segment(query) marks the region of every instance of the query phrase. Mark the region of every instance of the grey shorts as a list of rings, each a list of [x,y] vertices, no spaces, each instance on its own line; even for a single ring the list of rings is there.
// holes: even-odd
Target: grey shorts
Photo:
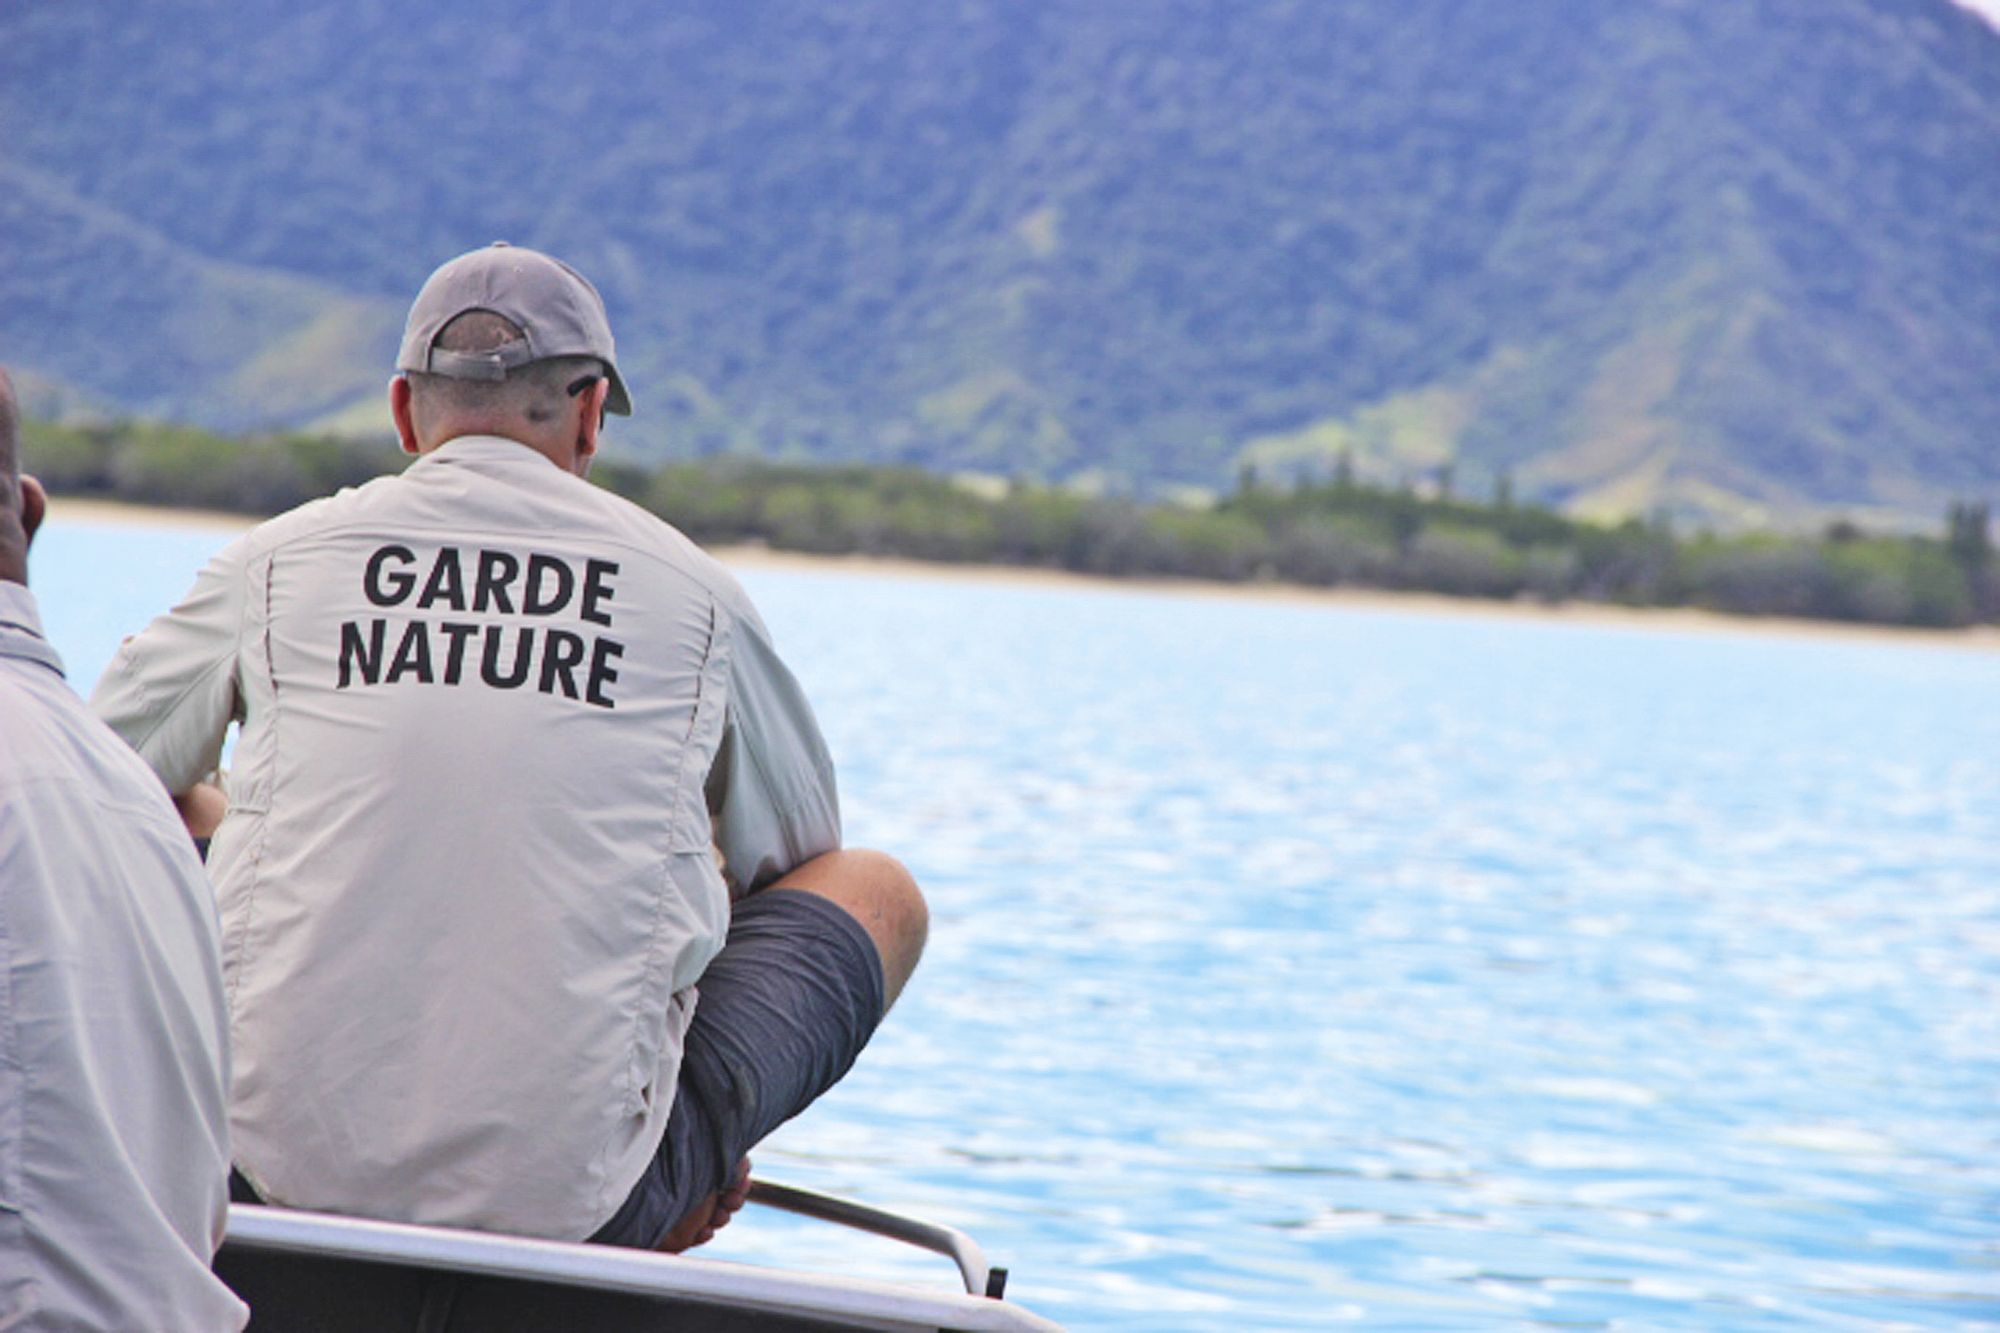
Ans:
[[[619,1211],[590,1239],[598,1243],[652,1248],[695,1204],[721,1189],[750,1148],[825,1092],[848,1071],[882,1019],[884,999],[883,968],[873,941],[859,922],[827,899],[798,890],[768,889],[735,903],[725,946],[701,976],[674,1100],[661,1146]]]

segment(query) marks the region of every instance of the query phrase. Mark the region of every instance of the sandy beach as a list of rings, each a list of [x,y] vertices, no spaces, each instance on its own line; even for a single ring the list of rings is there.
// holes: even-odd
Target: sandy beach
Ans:
[[[895,557],[809,555],[754,546],[710,547],[711,553],[731,567],[783,569],[909,579],[1023,585],[1085,587],[1116,592],[1278,602],[1439,617],[1532,619],[1556,623],[1607,625],[1639,630],[1684,633],[1779,635],[1877,642],[2000,653],[2000,625],[1947,630],[1866,625],[1782,617],[1745,617],[1687,608],[1631,608],[1579,602],[1551,605],[1530,601],[1493,601],[1425,593],[1346,588],[1316,588],[1285,584],[1224,584],[1199,580],[1140,577],[1114,578],[1047,569],[934,563]],[[60,523],[136,525],[241,533],[259,520],[227,512],[163,508],[92,499],[68,500],[52,498],[50,520]]]
[[[215,530],[221,532],[239,532],[247,530],[261,520],[250,516],[220,511],[159,507],[93,499],[73,499],[54,494],[49,500],[47,521],[93,525],[143,525],[158,528]]]

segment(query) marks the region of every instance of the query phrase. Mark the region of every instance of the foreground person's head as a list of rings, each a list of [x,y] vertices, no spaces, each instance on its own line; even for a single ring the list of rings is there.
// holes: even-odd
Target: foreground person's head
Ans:
[[[0,580],[27,584],[27,551],[45,511],[45,497],[38,481],[20,474],[18,411],[12,383],[4,368],[0,368]]]
[[[501,436],[536,449],[565,470],[584,474],[595,452],[605,412],[630,415],[632,401],[615,364],[615,349],[602,298],[586,279],[558,260],[532,250],[499,243],[448,261],[429,278],[412,305],[390,390],[391,407],[404,450],[423,454],[454,438],[475,434]]]

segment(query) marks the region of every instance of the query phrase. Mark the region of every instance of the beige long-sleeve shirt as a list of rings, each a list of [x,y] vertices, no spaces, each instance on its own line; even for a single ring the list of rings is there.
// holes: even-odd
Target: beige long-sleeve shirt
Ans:
[[[21,585],[0,581],[0,1328],[156,1330],[160,1333],[212,1333],[243,1328],[247,1311],[208,1268],[226,1221],[227,1132],[225,1023],[214,904],[185,831],[154,777],[84,707],[63,681],[60,659],[43,637],[34,600]]]
[[[211,846],[236,1066],[231,1119],[238,1164],[269,1200],[294,1206],[561,1238],[588,1236],[620,1206],[664,1131],[698,978],[727,931],[730,899],[839,844],[833,769],[809,707],[735,580],[670,526],[505,439],[467,436],[420,458],[403,473],[310,504],[258,527],[214,558],[183,603],[126,643],[100,682],[91,705],[178,791],[213,769],[232,718],[242,723],[227,783],[231,807]],[[711,847],[722,850],[734,884],[725,886]]]

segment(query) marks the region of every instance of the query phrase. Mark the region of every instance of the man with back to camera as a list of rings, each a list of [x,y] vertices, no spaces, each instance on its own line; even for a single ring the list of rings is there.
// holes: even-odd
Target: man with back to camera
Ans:
[[[248,1312],[208,1268],[227,1221],[226,1027],[213,900],[187,835],[155,778],[65,685],[61,660],[42,634],[37,603],[26,587],[27,550],[46,508],[40,486],[18,470],[16,413],[11,383],[0,370],[0,1327],[194,1331],[242,1329]]]
[[[841,850],[833,771],[813,715],[747,598],[724,569],[663,521],[585,481],[605,412],[631,412],[601,298],[581,275],[539,252],[496,243],[438,268],[413,303],[389,399],[409,468],[271,519],[215,557],[184,602],[124,645],[91,703],[178,794],[212,772],[231,719],[242,723],[209,864],[220,902],[236,1071],[231,1106],[237,1168],[258,1196],[281,1205],[546,1237],[676,1249],[703,1242],[743,1201],[749,1148],[842,1077],[918,962],[927,910],[907,871],[883,854]]]

